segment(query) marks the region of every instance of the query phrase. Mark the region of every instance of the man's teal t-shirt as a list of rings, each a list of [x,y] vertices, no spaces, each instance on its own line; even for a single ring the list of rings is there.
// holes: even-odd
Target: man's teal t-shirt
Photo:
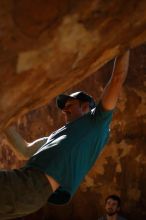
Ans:
[[[29,160],[26,166],[36,168],[51,176],[60,183],[60,188],[55,192],[52,195],[49,199],[49,202],[57,204],[62,204],[67,202],[72,196],[75,192],[86,175],[95,162],[99,154],[103,148],[107,141],[109,133],[109,125],[111,121],[113,111],[104,111],[100,103],[96,107],[86,114],[80,118],[72,122],[67,124],[51,134],[48,138],[46,142]]]

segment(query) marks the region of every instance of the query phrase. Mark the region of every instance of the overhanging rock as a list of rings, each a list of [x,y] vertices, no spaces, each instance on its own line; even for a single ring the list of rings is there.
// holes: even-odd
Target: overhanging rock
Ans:
[[[61,1],[57,0],[34,0],[33,2],[28,0],[0,0],[0,27],[1,31],[0,42],[1,42],[0,53],[0,130],[7,126],[19,116],[45,104],[59,93],[71,87],[93,73],[111,59],[128,48],[132,48],[138,46],[146,41],[146,1],[128,0],[111,1],[95,0],[65,0]]]

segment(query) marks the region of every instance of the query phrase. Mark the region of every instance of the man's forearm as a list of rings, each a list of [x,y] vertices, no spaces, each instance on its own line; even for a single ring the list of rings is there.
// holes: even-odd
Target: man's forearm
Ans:
[[[114,66],[111,78],[110,80],[115,80],[120,81],[118,82],[122,85],[124,82],[126,78],[128,70],[129,64],[129,58],[130,52],[128,49],[128,51],[121,55],[115,59]]]
[[[5,130],[5,134],[7,138],[11,145],[11,147],[14,152],[19,159],[28,159],[27,144],[27,143],[15,129],[12,125],[11,127],[10,127]]]
[[[12,150],[15,152],[16,156],[20,159],[27,159],[31,157],[39,148],[45,144],[48,139],[49,138],[45,137],[38,139],[31,143],[27,143],[22,137],[16,130],[13,126],[11,126],[5,130],[5,134],[7,137],[11,145]]]
[[[115,61],[113,70],[112,75],[103,92],[101,99],[102,104],[105,110],[110,110],[115,108],[120,92],[123,84],[127,75],[129,63],[129,50],[122,55],[117,58],[116,59]]]

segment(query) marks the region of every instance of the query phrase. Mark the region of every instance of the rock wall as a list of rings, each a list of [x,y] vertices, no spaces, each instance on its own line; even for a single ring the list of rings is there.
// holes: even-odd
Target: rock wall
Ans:
[[[22,220],[69,220],[80,220],[97,219],[104,211],[104,200],[107,195],[115,193],[120,195],[123,202],[122,207],[122,214],[128,218],[128,220],[146,219],[146,190],[145,186],[146,180],[146,66],[145,62],[146,58],[146,45],[144,45],[131,51],[130,66],[128,76],[123,89],[121,93],[111,126],[111,133],[109,141],[104,150],[98,159],[95,165],[86,177],[70,203],[65,206],[59,206],[47,205],[36,213],[21,219]],[[49,133],[63,124],[60,112],[55,108],[55,100],[53,99],[48,105],[31,112],[28,114],[20,118],[16,124],[17,128],[26,139],[27,141],[31,141],[42,136],[48,135]],[[101,69],[93,75],[74,87],[69,91],[84,90],[94,96],[97,101],[112,71],[113,61],[111,61]],[[8,141],[1,135],[0,162],[2,168],[12,168],[22,166],[25,161],[19,161],[9,149]]]
[[[139,1],[135,0],[114,0],[110,1],[96,0],[35,0],[31,1],[27,0],[1,0],[0,3],[0,62],[0,130],[2,130],[22,115],[46,104],[59,93],[70,88],[95,72],[102,66],[121,52],[129,48],[133,48],[141,44],[146,41],[146,0]]]

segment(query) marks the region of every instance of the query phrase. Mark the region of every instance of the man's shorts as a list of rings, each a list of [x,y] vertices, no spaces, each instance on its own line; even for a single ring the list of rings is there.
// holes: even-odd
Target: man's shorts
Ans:
[[[0,220],[6,219],[10,219],[19,217],[27,215],[36,211],[41,208],[45,204],[52,193],[52,189],[46,177],[43,173],[36,169],[30,168],[20,168],[22,169],[18,169],[9,171],[0,171]]]

